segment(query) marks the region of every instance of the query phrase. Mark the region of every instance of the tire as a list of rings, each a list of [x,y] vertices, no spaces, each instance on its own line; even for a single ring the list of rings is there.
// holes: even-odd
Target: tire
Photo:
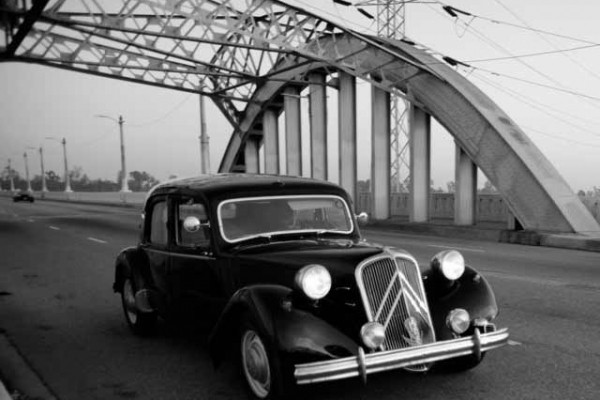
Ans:
[[[132,279],[128,277],[124,280],[121,292],[121,297],[123,310],[126,322],[134,334],[141,336],[148,336],[154,333],[156,329],[157,316],[155,312],[149,313],[143,313],[138,310],[135,303],[135,295],[136,289],[135,284]]]
[[[276,399],[283,398],[287,392],[286,387],[282,378],[282,371],[279,359],[276,352],[271,345],[260,332],[252,322],[245,321],[242,326],[239,343],[240,357],[240,365],[242,376],[245,382],[250,397],[254,399]]]

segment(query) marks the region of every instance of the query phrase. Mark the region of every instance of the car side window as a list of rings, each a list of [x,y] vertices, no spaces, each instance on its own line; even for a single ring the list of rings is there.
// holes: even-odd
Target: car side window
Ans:
[[[180,202],[176,205],[177,225],[176,229],[177,235],[177,245],[184,247],[203,248],[209,247],[209,238],[207,230],[205,229],[208,225],[208,218],[204,204],[196,202],[192,199]],[[188,220],[186,224],[186,219]]]
[[[167,245],[168,241],[168,232],[167,228],[168,216],[167,201],[160,201],[155,203],[152,209],[151,214],[150,238],[150,242],[154,244],[163,245]]]

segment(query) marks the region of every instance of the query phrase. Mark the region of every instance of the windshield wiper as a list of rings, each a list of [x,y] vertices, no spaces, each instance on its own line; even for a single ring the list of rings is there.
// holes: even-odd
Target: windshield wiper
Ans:
[[[245,238],[242,238],[237,244],[236,242],[236,246],[242,246],[254,244],[269,243],[271,242],[272,236],[273,235],[267,234],[263,234],[261,235],[257,235],[249,236]]]

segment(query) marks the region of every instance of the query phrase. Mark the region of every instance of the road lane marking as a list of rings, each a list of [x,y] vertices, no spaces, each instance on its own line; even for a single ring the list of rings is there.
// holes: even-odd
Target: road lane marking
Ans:
[[[32,219],[31,218],[27,219],[28,222],[32,223],[36,222]]]
[[[58,231],[61,229],[55,226],[49,226],[50,229]]]
[[[103,240],[98,239],[93,237],[88,237],[87,239],[91,241],[103,244],[106,244],[107,242]]]
[[[522,343],[514,340],[508,340],[508,345],[513,346],[522,346]]]
[[[431,245],[431,244],[426,246],[431,247],[438,248],[451,249],[465,251],[472,252],[483,253],[487,252],[485,251],[486,250],[463,247],[448,246],[442,245]]]

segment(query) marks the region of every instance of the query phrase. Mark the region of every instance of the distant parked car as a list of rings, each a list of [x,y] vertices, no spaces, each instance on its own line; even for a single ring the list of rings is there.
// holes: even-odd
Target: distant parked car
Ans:
[[[26,201],[32,203],[34,202],[34,198],[30,193],[26,192],[16,192],[13,196],[13,202]]]
[[[282,396],[294,385],[357,377],[366,380],[368,374],[399,368],[421,372],[440,366],[462,371],[480,364],[485,352],[507,344],[508,329],[496,329],[494,322],[499,310],[493,292],[485,277],[466,264],[461,254],[453,249],[434,255],[430,265],[419,267],[415,259],[405,251],[368,243],[361,239],[357,222],[367,215],[354,216],[349,195],[337,185],[312,179],[262,175],[223,174],[162,183],[150,191],[145,202],[140,244],[123,250],[116,259],[114,291],[120,293],[125,320],[135,334],[146,335],[152,332],[159,317],[182,316],[190,321],[198,318],[211,322],[210,351],[217,365],[229,352],[237,353],[250,395],[260,399]]]

